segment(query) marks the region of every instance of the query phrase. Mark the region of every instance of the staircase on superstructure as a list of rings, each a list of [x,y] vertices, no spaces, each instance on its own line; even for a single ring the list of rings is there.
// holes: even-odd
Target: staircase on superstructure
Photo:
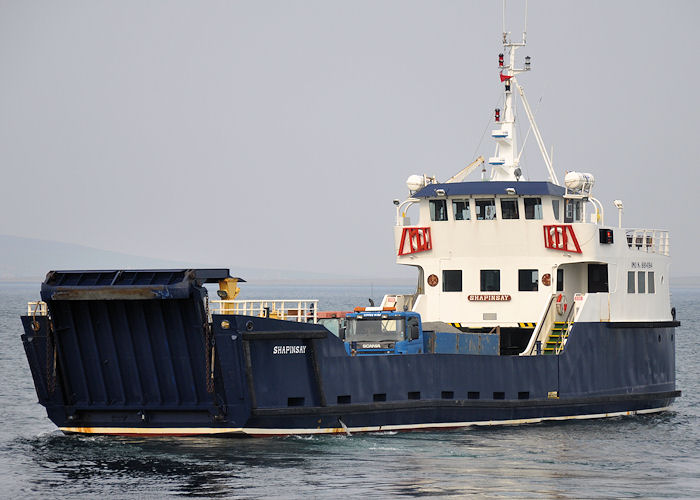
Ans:
[[[544,346],[543,353],[544,355],[553,354],[559,354],[563,349],[567,339],[568,339],[570,328],[574,321],[555,321],[550,331]]]

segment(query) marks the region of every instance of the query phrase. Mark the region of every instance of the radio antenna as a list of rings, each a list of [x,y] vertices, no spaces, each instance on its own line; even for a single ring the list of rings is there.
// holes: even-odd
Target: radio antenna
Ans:
[[[524,18],[525,16],[524,22],[523,41],[523,43],[526,43],[527,23],[527,22],[528,0],[525,0],[525,11]]]
[[[506,0],[503,0],[502,17],[502,25],[503,41],[505,44],[506,38]]]

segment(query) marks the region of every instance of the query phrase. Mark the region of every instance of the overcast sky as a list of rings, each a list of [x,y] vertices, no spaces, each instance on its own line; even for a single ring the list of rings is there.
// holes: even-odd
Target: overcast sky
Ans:
[[[405,179],[412,173],[436,174],[443,181],[480,155],[493,155],[493,145],[488,136],[479,142],[501,94],[496,65],[501,32],[501,1],[267,1],[186,2],[172,1],[0,1],[0,233],[82,244],[120,252],[229,267],[268,267],[369,276],[397,276],[392,239],[393,199],[406,197]],[[624,225],[670,229],[674,275],[700,274],[698,208],[698,68],[700,3],[692,1],[529,1],[528,46],[518,54],[532,56],[532,72],[520,78],[536,114],[545,143],[554,146],[554,165],[561,180],[565,169],[593,172],[597,180],[594,193],[605,205],[608,223],[617,223],[612,200],[620,197],[625,203]],[[525,174],[536,181],[547,176],[533,140],[523,158]],[[507,23],[516,34],[522,30],[521,2],[510,1]]]

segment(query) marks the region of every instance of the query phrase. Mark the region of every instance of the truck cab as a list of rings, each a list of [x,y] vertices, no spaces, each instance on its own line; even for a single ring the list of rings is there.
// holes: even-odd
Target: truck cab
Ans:
[[[417,313],[408,311],[404,312],[399,312],[392,310],[384,310],[380,307],[372,308],[359,308],[346,316],[346,325],[344,339],[346,351],[352,355],[418,354],[423,352],[423,338],[420,317]]]
[[[352,356],[365,355],[439,354],[467,354],[498,355],[500,351],[500,333],[495,328],[493,332],[479,331],[465,332],[446,323],[440,322],[428,322],[423,324],[418,313],[410,311],[397,312],[394,308],[369,307],[357,309],[346,316],[346,326],[342,336],[347,353]]]

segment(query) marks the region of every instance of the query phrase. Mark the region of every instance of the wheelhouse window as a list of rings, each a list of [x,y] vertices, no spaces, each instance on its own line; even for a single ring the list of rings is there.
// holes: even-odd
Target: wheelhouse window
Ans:
[[[522,269],[518,271],[518,291],[538,291],[538,270],[532,269]]]
[[[565,202],[565,209],[564,222],[567,223],[577,222],[581,222],[582,216],[581,204],[581,200],[576,200],[567,199]]]
[[[443,292],[461,292],[463,288],[462,287],[462,270],[442,270],[443,277],[442,281],[443,285]]]
[[[466,200],[453,200],[452,203],[453,210],[454,220],[470,220],[470,204],[468,199]]]
[[[495,199],[475,199],[476,209],[476,216],[477,220],[496,220],[496,210]]]
[[[552,207],[555,220],[560,221],[560,204],[558,199],[553,199],[552,202]]]
[[[627,292],[630,293],[635,293],[635,272],[633,271],[628,271],[628,275]]]
[[[447,211],[447,207],[446,200],[442,199],[437,199],[435,200],[429,200],[431,221],[444,221],[448,220]]]
[[[500,270],[480,270],[480,291],[500,291]]]
[[[525,218],[531,220],[540,220],[543,218],[542,205],[541,198],[524,198],[524,202]]]
[[[655,293],[655,288],[654,273],[655,272],[652,271],[648,272],[647,281],[648,289],[648,293],[652,294]]]
[[[646,273],[643,271],[638,271],[637,276],[637,293],[645,293],[645,283]]]
[[[519,219],[518,204],[518,199],[501,199],[501,210],[503,219]]]

